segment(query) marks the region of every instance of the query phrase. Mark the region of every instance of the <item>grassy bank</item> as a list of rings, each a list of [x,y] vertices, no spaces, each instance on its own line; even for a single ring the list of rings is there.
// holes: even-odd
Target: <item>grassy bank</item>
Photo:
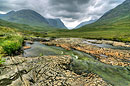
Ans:
[[[22,35],[19,33],[14,29],[9,28],[5,27],[0,27],[0,60],[2,60],[1,57],[7,55],[12,55],[18,50],[22,47],[23,39]]]

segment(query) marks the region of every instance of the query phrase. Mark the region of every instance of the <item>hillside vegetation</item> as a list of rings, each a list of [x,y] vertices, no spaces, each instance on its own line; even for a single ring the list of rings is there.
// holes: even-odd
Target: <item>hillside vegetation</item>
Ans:
[[[35,26],[31,26],[24,24],[22,24],[14,23],[3,20],[0,19],[0,26],[6,27],[13,28],[20,32],[21,32],[28,36],[32,35],[37,36],[46,37],[46,33],[52,31],[56,31],[57,29],[58,28],[44,27]]]
[[[30,26],[25,24],[21,24],[9,22],[4,20],[0,19],[0,26],[10,27],[11,28],[15,28],[22,31],[23,30],[31,31],[42,32],[40,31],[44,32],[47,31],[56,30],[58,28],[46,27],[34,26]]]

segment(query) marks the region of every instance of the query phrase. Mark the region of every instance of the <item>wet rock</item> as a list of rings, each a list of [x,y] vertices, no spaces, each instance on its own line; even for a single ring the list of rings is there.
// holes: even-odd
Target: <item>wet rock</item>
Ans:
[[[113,42],[113,44],[111,45],[115,46],[119,46],[126,47],[130,47],[130,45],[125,44],[127,43],[117,42]]]
[[[33,44],[33,41],[27,40],[28,41],[24,41],[26,42],[24,43]]]
[[[29,46],[24,46],[23,48],[24,50],[32,48]]]

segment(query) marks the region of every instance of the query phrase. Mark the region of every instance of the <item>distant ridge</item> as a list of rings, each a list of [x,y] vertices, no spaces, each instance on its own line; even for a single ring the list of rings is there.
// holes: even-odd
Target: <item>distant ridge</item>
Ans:
[[[2,15],[4,14],[0,15],[0,18],[7,21],[12,22],[23,24],[25,24],[33,26],[43,26],[41,27],[54,26],[52,27],[63,29],[61,28],[66,28],[62,21],[60,19],[56,20],[58,19],[55,20],[55,19],[50,19],[53,20],[53,24],[52,21],[51,23],[49,18],[49,20],[41,15],[35,11],[28,9],[22,9],[24,10],[15,11],[11,11],[6,14]]]

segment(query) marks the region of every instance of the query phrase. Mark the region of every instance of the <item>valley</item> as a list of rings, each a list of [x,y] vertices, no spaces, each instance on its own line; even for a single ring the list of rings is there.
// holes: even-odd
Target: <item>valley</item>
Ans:
[[[129,86],[129,78],[130,80],[129,74],[130,58],[129,60],[130,50],[130,44],[128,41],[127,43],[114,41],[106,40],[87,39],[81,38],[49,38],[22,36],[22,33],[21,36],[25,39],[23,40],[22,40],[20,45],[23,46],[23,51],[18,55],[15,54],[10,56],[5,53],[2,54],[6,56],[7,57],[2,56],[1,60],[1,64],[0,71],[1,69],[0,81],[0,85],[5,86],[22,86],[27,85],[31,86],[32,84],[41,85],[57,85],[59,86],[63,84],[67,86],[69,85],[71,86],[75,85],[79,86],[78,82],[84,86],[94,85],[94,86],[98,85],[105,86]],[[2,29],[4,30],[10,34],[12,34],[14,30],[15,29],[9,29],[13,31],[12,32],[8,32],[6,28]],[[17,50],[10,50],[11,53],[15,51],[19,52],[19,48],[15,49]],[[10,43],[9,42],[9,46],[13,46],[10,49],[16,48]],[[119,81],[123,79],[123,82]],[[9,50],[8,46],[7,45],[6,46]],[[42,76],[40,79],[38,77]],[[46,71],[44,70],[48,70],[48,72]],[[8,52],[7,50],[4,51]],[[13,77],[13,79],[10,78]],[[31,66],[26,66],[29,65]],[[59,65],[61,66],[56,66]],[[8,72],[3,72],[6,71]],[[35,72],[38,71],[40,72]],[[65,73],[66,75],[63,74]],[[46,81],[49,80],[51,81]]]
[[[70,3],[65,6],[71,13],[65,11],[59,12],[61,8],[57,8],[57,4],[53,7],[58,9],[58,13],[55,13],[56,9],[50,12],[51,7],[48,9],[42,9],[35,11],[31,9],[26,9],[26,7],[16,11],[11,11],[4,14],[0,14],[0,86],[130,86],[130,7],[130,0],[123,0],[125,1],[114,8],[108,11],[99,18],[95,19],[97,16],[91,14],[91,12],[87,14],[88,18],[84,17],[79,10],[73,10],[70,8],[68,9]],[[73,29],[66,28],[73,22],[74,25],[78,24],[80,20],[80,23],[79,25]],[[87,18],[83,20],[86,22],[81,22],[82,18]],[[92,13],[95,9],[90,7],[91,8]],[[80,4],[78,0],[75,4]],[[81,20],[75,19],[82,17]],[[79,8],[82,12],[85,11]],[[58,6],[64,6],[63,4]],[[115,3],[114,1],[110,3]],[[49,4],[54,4],[53,2]],[[98,11],[96,13],[99,15]]]

